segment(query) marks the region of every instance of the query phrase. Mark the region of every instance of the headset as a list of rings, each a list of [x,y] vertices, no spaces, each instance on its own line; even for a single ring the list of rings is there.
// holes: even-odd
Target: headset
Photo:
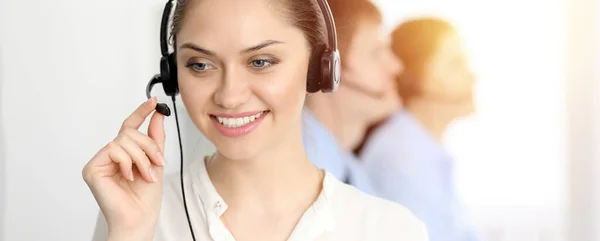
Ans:
[[[176,105],[176,96],[179,92],[178,85],[178,77],[176,61],[176,52],[169,53],[168,46],[168,42],[169,38],[168,34],[169,22],[174,5],[172,0],[168,0],[163,11],[161,22],[160,35],[160,47],[162,56],[160,60],[160,73],[155,75],[148,83],[146,87],[146,95],[148,99],[151,98],[151,91],[155,84],[161,84],[166,95],[171,97],[176,122],[180,153],[180,177],[182,196],[185,211],[192,238],[195,241],[195,237],[191,223],[186,201],[183,178],[183,151],[179,124]],[[307,81],[307,93],[314,93],[320,91],[324,93],[331,93],[336,91],[340,84],[341,80],[341,62],[339,52],[337,46],[337,37],[334,19],[329,6],[326,0],[315,0],[318,4],[323,15],[327,31],[327,41],[325,46],[320,46],[314,50],[313,56],[318,57],[310,61],[319,61],[316,66],[317,70],[309,69],[309,72],[318,71],[315,78],[309,78]],[[156,111],[166,116],[171,116],[171,111],[166,103],[158,103],[156,107]]]

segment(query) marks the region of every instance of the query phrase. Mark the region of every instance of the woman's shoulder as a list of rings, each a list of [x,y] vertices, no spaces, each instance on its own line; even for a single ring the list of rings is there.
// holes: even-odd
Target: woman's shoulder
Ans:
[[[347,221],[341,221],[341,229],[346,230],[349,228],[362,228],[369,240],[397,240],[424,241],[428,240],[427,233],[424,223],[419,220],[409,209],[400,204],[367,194],[350,185],[343,184],[338,188],[335,199],[334,211],[338,221],[342,219]]]

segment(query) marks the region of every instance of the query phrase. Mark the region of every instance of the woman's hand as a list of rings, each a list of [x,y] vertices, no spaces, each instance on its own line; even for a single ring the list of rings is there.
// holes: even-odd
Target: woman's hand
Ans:
[[[156,98],[152,98],[140,106],[124,121],[117,137],[100,150],[96,154],[86,165],[83,170],[83,177],[93,194],[108,224],[109,240],[152,240],[161,205],[162,197],[162,186],[163,168],[165,161],[163,155],[165,138],[164,125],[164,116],[158,113],[152,115],[148,129],[148,135],[142,133],[138,130],[145,120],[153,111],[157,103]]]

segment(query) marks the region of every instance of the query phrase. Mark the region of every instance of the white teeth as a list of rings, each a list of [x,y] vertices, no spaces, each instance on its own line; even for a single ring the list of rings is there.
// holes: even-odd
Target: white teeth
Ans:
[[[254,121],[260,117],[264,112],[262,112],[255,114],[255,115],[237,118],[233,118],[217,117],[218,122],[227,127],[231,128],[235,128],[239,127],[244,126]]]

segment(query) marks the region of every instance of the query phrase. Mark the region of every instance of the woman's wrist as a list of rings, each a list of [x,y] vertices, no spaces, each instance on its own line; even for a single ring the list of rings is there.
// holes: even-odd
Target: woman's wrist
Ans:
[[[118,230],[110,231],[109,229],[108,237],[107,241],[152,241],[153,239],[153,235],[154,233],[150,231],[139,231],[135,232],[131,231],[132,232],[116,231]]]
[[[152,241],[152,235],[146,235],[142,234],[138,235],[115,234],[109,233],[109,235],[107,241]]]

